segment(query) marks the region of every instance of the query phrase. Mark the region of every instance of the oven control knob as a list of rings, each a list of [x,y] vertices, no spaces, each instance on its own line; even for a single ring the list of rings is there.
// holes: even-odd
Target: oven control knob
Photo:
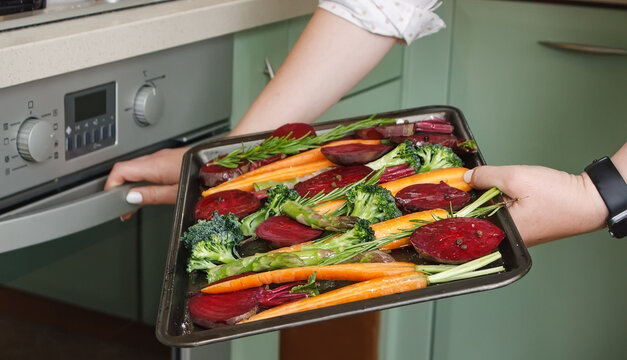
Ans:
[[[158,123],[162,116],[163,112],[163,97],[161,93],[157,91],[156,87],[149,85],[143,85],[138,91],[135,97],[133,108],[134,113],[133,113],[135,121],[141,126],[149,126]]]
[[[55,137],[53,126],[48,122],[34,118],[29,118],[22,123],[18,131],[17,140],[17,150],[21,157],[30,162],[42,162],[48,159],[52,153]]]

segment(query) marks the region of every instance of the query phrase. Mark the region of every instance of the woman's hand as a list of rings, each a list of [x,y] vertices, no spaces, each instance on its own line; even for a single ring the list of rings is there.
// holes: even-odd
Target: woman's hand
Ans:
[[[600,229],[604,226],[608,211],[596,188],[586,173],[574,175],[541,166],[481,166],[467,172],[464,179],[476,189],[486,189],[496,186],[511,200],[515,200],[508,205],[508,209],[527,247],[554,240]]]
[[[185,147],[186,148],[164,149],[151,154],[127,161],[116,163],[112,169],[105,184],[105,189],[116,187],[128,182],[134,182],[145,181],[157,184],[158,185],[142,186],[134,188],[128,193],[126,198],[127,202],[134,204],[174,204],[176,199],[183,155],[189,149]]]

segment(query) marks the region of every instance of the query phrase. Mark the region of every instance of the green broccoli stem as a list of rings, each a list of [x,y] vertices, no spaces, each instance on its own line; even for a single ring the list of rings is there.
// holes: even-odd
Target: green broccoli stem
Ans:
[[[238,275],[249,272],[259,272],[287,268],[318,265],[324,259],[334,253],[333,251],[321,249],[313,249],[294,252],[284,252],[256,254],[248,257],[242,258],[232,262],[214,267],[207,270],[207,279],[208,283],[212,283],[230,276]]]
[[[340,232],[352,229],[359,218],[350,216],[341,216],[323,215],[318,213],[311,208],[290,200],[290,201],[285,202],[281,208],[281,212],[285,215],[304,225],[310,226],[315,229],[319,229],[336,232]]]

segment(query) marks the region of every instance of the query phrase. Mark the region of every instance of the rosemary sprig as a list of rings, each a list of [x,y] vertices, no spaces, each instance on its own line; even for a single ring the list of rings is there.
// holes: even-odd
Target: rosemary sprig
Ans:
[[[222,158],[217,158],[213,160],[214,164],[220,165],[229,168],[235,168],[241,164],[243,160],[252,161],[263,160],[275,155],[280,154],[292,155],[307,150],[317,147],[326,142],[339,139],[351,132],[355,130],[381,125],[388,125],[396,123],[396,119],[374,119],[374,114],[370,118],[347,125],[339,125],[333,129],[324,134],[312,137],[307,135],[296,139],[290,139],[289,135],[282,137],[271,137],[266,139],[260,144],[247,147],[243,144],[240,148],[236,149]]]
[[[343,199],[350,190],[361,184],[370,185],[376,184],[383,173],[385,169],[381,169],[377,171],[374,171],[369,175],[356,182],[346,186],[334,189],[330,192],[328,194],[324,194],[322,191],[312,197],[302,197],[296,201],[303,205],[311,207],[324,202],[336,200]],[[333,215],[339,215],[334,213]],[[343,208],[337,209],[339,210]]]

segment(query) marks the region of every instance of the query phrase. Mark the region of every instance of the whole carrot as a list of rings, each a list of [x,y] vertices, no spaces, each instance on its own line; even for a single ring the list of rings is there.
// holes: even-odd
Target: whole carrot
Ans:
[[[362,300],[424,288],[429,284],[451,281],[499,272],[505,269],[501,266],[495,267],[483,270],[474,271],[495,261],[502,257],[498,251],[478,259],[471,261],[434,275],[427,276],[421,272],[413,271],[391,276],[382,277],[353,284],[316,296],[281,305],[259,313],[242,322],[249,322],[311,310]]]
[[[349,139],[336,141],[298,154],[293,155],[281,160],[276,161],[241,175],[233,179],[209,189],[202,193],[204,197],[219,191],[233,189],[237,189],[247,191],[252,191],[252,184],[256,182],[269,181],[277,181],[290,180],[296,177],[310,174],[323,168],[337,165],[327,160],[320,150],[324,147],[356,143],[372,145],[380,144],[380,140]],[[299,175],[292,176],[295,172],[285,170],[295,168],[302,169],[296,173]],[[322,168],[313,164],[324,164],[328,164]],[[308,168],[307,164],[312,164],[309,168],[313,171],[306,172]],[[263,174],[273,174],[269,176],[263,176]]]
[[[390,263],[355,263],[320,266],[311,266],[276,270],[254,274],[210,285],[200,290],[204,293],[213,294],[232,292],[264,285],[283,283],[305,280],[315,272],[317,280],[336,280],[363,281],[385,276],[395,275],[401,273],[414,270],[416,264],[404,262],[392,262]]]
[[[315,172],[326,168],[336,166],[331,162],[325,159],[314,162],[282,169],[272,172],[262,173],[243,179],[236,178],[232,180],[208,189],[201,194],[205,197],[211,194],[226,190],[231,190],[236,189],[244,191],[254,191],[254,183],[269,181],[280,181],[291,180],[300,176],[308,175]]]

